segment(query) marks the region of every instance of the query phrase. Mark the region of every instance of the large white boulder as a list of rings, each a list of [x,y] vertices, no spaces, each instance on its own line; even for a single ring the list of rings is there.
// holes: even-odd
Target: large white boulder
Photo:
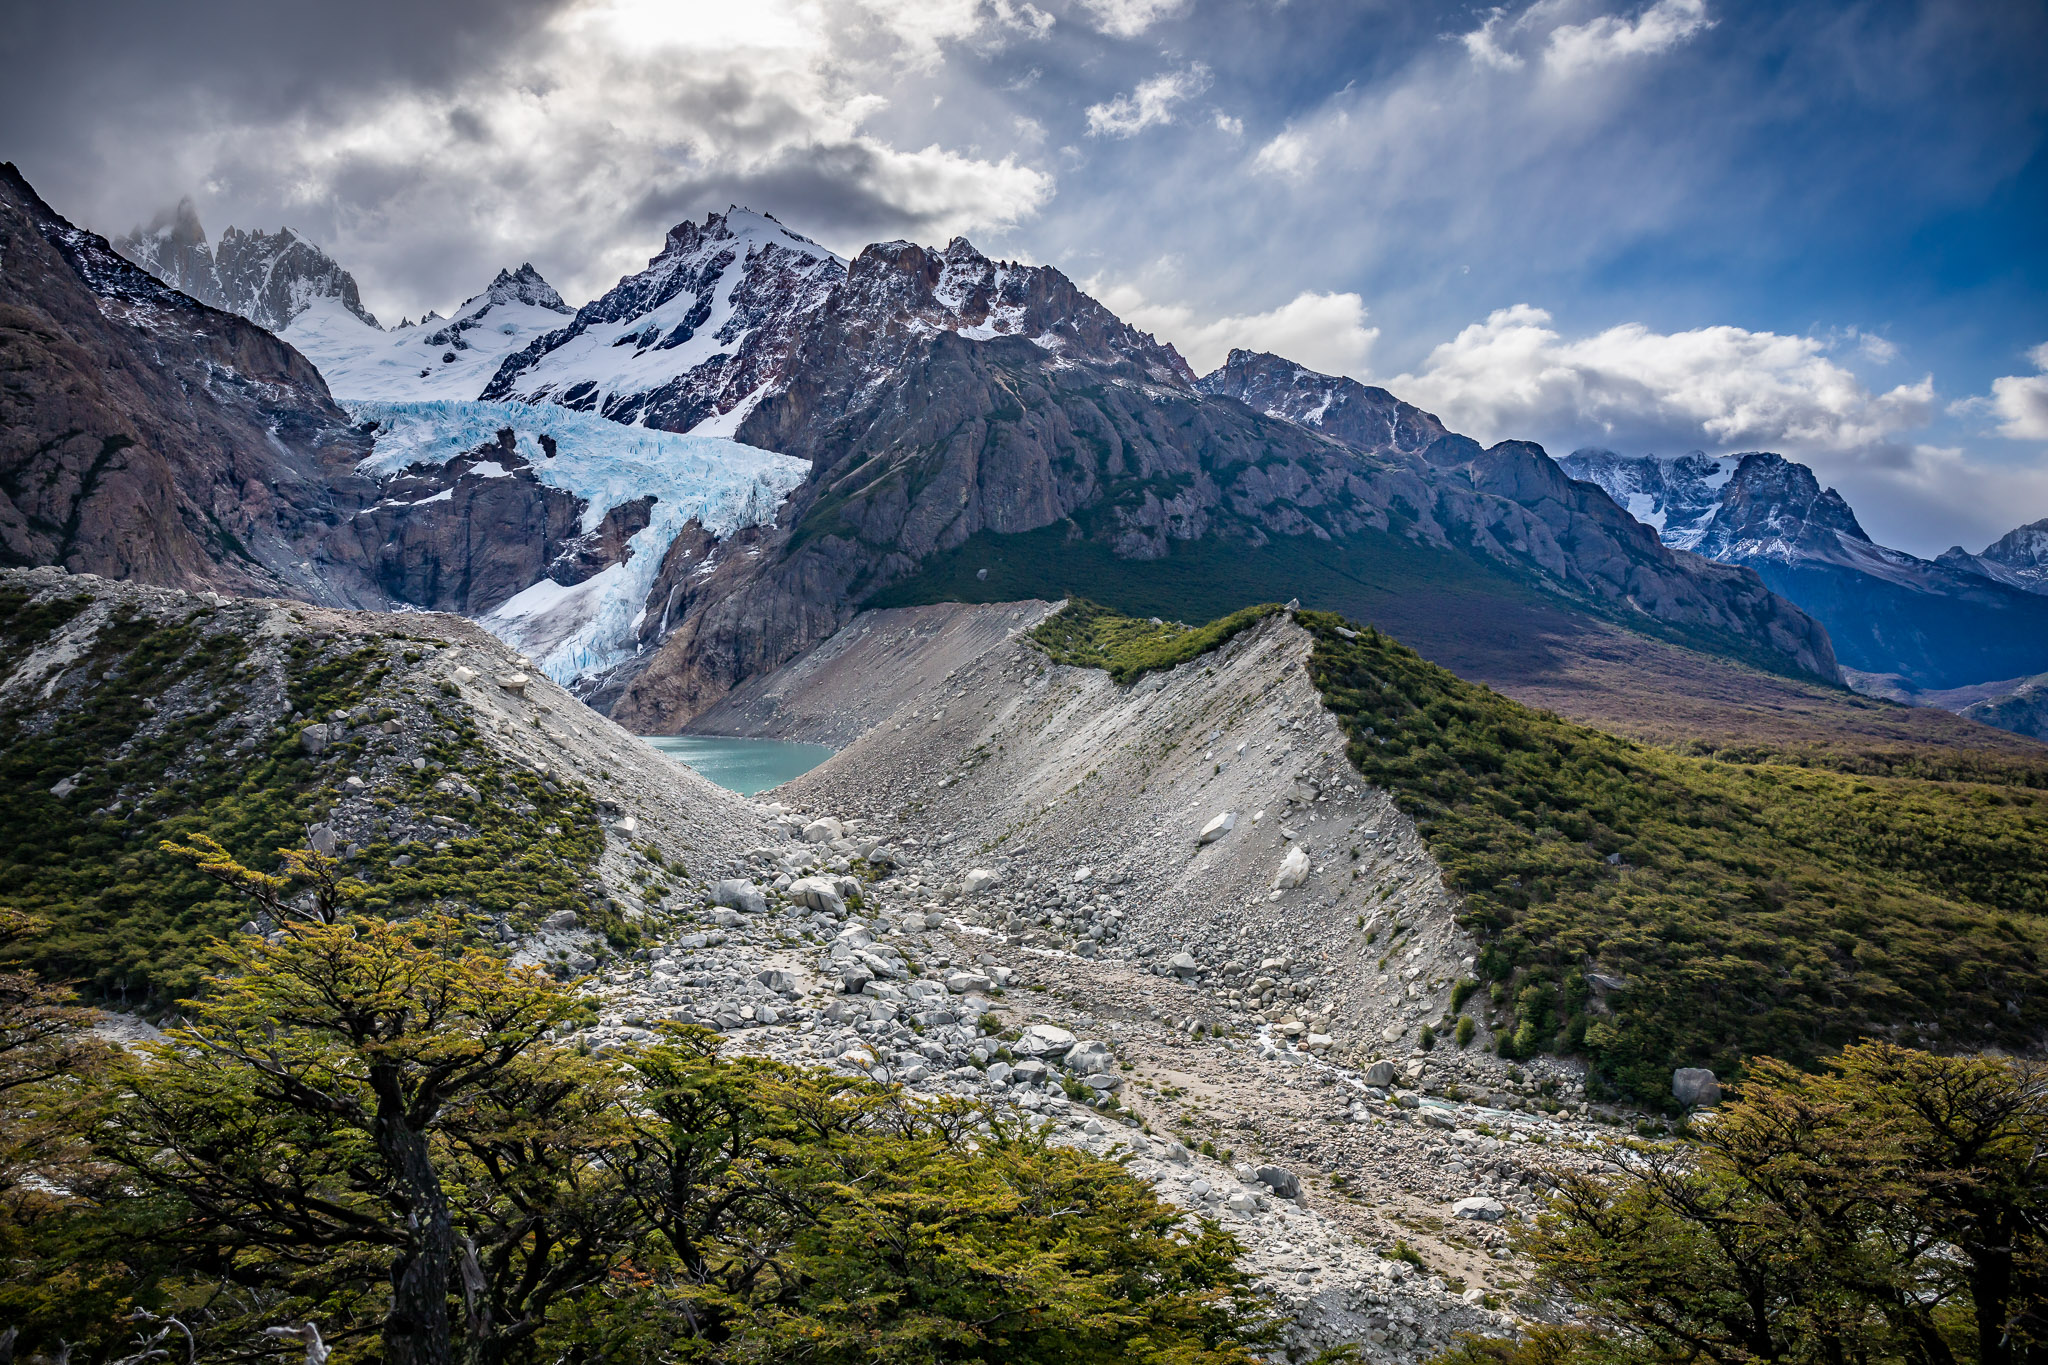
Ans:
[[[733,878],[719,880],[711,886],[711,897],[714,904],[755,914],[763,913],[768,908],[765,893],[750,879]]]
[[[1036,1023],[1023,1031],[1013,1050],[1025,1056],[1039,1058],[1063,1056],[1072,1048],[1076,1040],[1072,1032],[1050,1025]]]
[[[1283,859],[1272,885],[1274,890],[1290,890],[1302,886],[1308,879],[1311,866],[1309,855],[1305,849],[1298,844],[1291,847]]]
[[[1202,827],[1198,837],[1198,844],[1206,845],[1217,841],[1233,830],[1236,817],[1233,812],[1225,812],[1215,816]]]
[[[845,837],[845,829],[840,821],[827,817],[822,817],[809,823],[802,829],[802,837],[806,843],[828,843]]]
[[[982,894],[992,889],[1002,881],[1002,874],[998,870],[987,868],[978,868],[968,871],[961,884],[963,893],[971,896]]]
[[[844,915],[845,905],[835,878],[820,876],[808,876],[792,882],[785,893],[790,899],[813,910],[835,915]]]

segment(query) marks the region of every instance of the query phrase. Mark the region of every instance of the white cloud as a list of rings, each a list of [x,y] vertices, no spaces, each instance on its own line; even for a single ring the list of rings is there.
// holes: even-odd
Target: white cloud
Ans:
[[[697,23],[657,0],[595,0],[558,16],[541,42],[469,72],[448,89],[415,88],[352,108],[251,125],[222,122],[180,148],[199,172],[188,181],[289,186],[261,212],[309,229],[360,278],[372,309],[395,315],[442,308],[478,289],[500,265],[532,259],[570,300],[589,297],[645,263],[667,225],[737,202],[765,210],[845,253],[885,235],[916,234],[930,239],[1002,229],[1035,215],[1053,194],[1053,176],[1011,155],[999,158],[934,142],[897,142],[870,129],[907,73],[920,71],[940,44],[1041,29],[1046,18],[1031,5],[874,0],[834,10],[831,32],[805,0],[761,0],[730,21]],[[1030,148],[1030,129],[1018,124],[1018,146]]]
[[[1987,407],[2000,421],[1999,434],[2017,440],[2048,440],[2048,342],[2029,351],[2028,356],[2039,372],[2029,376],[2006,376],[1993,379],[1990,400],[1972,400],[1974,404]]]
[[[1253,170],[1289,179],[1301,179],[1315,168],[1319,160],[1313,141],[1306,133],[1290,128],[1276,135],[1259,149],[1253,159]]]
[[[1272,351],[1318,371],[1364,378],[1379,329],[1366,325],[1367,311],[1359,294],[1303,292],[1285,304],[1265,312],[1203,319],[1187,304],[1150,302],[1136,285],[1106,283],[1098,278],[1083,281],[1084,288],[1125,320],[1174,345],[1199,374],[1220,366],[1232,348]]]
[[[1234,138],[1243,136],[1243,124],[1240,118],[1228,115],[1219,110],[1214,113],[1214,123],[1217,129],[1227,135]]]
[[[1712,26],[1703,0],[1658,0],[1631,21],[1607,14],[1583,24],[1560,26],[1550,32],[1544,52],[1545,67],[1554,74],[1567,77],[1601,65],[1664,53]]]
[[[1575,0],[1539,0],[1515,14],[1502,7],[1490,10],[1479,28],[1459,36],[1474,64],[1500,71],[1520,70],[1531,53],[1539,53],[1544,71],[1555,78],[1577,76],[1600,67],[1668,52],[1714,25],[1704,0],[1657,0],[1631,17],[1602,13],[1580,23],[1562,22],[1579,8]]]
[[[1139,35],[1157,21],[1175,15],[1185,7],[1187,0],[1081,0],[1082,6],[1093,15],[1100,30],[1110,35],[1129,38]]]
[[[1613,442],[1627,448],[1680,441],[1728,449],[1771,448],[1794,454],[1857,452],[1896,447],[1899,433],[1927,425],[1935,403],[1932,378],[1877,393],[1828,356],[1828,341],[1720,325],[1664,335],[1632,323],[1572,341],[1561,336],[1544,310],[1518,305],[1497,311],[1433,350],[1419,372],[1386,381],[1389,387],[1485,443],[1513,436]]]
[[[1208,88],[1210,73],[1206,66],[1196,63],[1184,71],[1163,73],[1141,83],[1129,94],[1087,108],[1085,113],[1090,136],[1130,137],[1149,127],[1174,122],[1174,106]]]

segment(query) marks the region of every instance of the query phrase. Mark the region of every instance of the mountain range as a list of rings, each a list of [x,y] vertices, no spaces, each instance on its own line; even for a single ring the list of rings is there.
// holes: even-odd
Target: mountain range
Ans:
[[[11,169],[3,187],[9,216],[44,245],[36,291],[0,272],[0,300],[36,316],[11,342],[53,362],[81,335],[108,352],[108,368],[175,376],[192,400],[125,392],[79,423],[52,391],[9,393],[5,513],[9,560],[370,607],[451,609],[490,623],[552,674],[641,731],[674,730],[740,684],[828,637],[864,606],[1083,594],[1135,612],[1199,620],[1253,600],[1294,598],[1380,624],[1446,666],[1585,718],[1626,728],[1647,694],[1713,716],[1760,687],[1820,697],[1842,677],[1829,632],[1784,589],[1784,565],[1743,536],[1678,545],[1671,526],[1699,521],[1699,492],[1665,496],[1664,537],[1638,517],[1654,509],[1519,440],[1483,447],[1385,391],[1246,350],[1200,377],[1172,347],[1124,322],[1053,267],[992,260],[968,244],[875,243],[846,261],[766,216],[736,207],[674,228],[646,267],[574,312],[530,265],[504,271],[450,316],[384,330],[361,307],[348,274],[299,235],[226,232],[213,252],[189,205],[121,246],[171,279],[159,283],[50,209]],[[178,495],[158,505],[150,555],[129,553],[107,487],[142,470]],[[1802,507],[1843,545],[1869,542],[1822,494]],[[1944,564],[1996,603],[2046,599]],[[158,436],[165,406],[211,451],[205,456]],[[261,352],[262,365],[224,364],[212,353],[228,335]],[[1704,464],[1659,478],[1752,485]],[[261,287],[248,287],[251,243],[269,244]],[[1852,669],[1872,659],[1852,631]]]
[[[2048,523],[2019,528],[1973,556],[1956,547],[1931,561],[1874,543],[1838,491],[1821,487],[1809,468],[1770,452],[1753,452],[1713,458],[1698,452],[1676,457],[1626,457],[1600,449],[1581,449],[1559,463],[1571,477],[1596,484],[1670,545],[1722,562],[1750,566],[1774,589],[1825,624],[1849,682],[1872,695],[1945,704],[1936,694],[1970,695],[1956,710],[2013,690],[2048,669]]]

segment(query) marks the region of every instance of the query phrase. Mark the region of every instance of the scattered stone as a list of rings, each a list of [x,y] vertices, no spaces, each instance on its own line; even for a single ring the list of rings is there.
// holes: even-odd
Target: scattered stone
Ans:
[[[1234,828],[1236,817],[1234,813],[1225,812],[1215,816],[1202,827],[1198,839],[1199,845],[1207,845],[1215,842],[1231,832]]]
[[[1002,880],[1000,872],[987,868],[976,868],[967,873],[961,884],[963,893],[969,895],[979,895],[994,889]]]
[[[802,834],[803,840],[808,843],[828,843],[845,837],[845,826],[838,820],[827,817],[823,817],[812,821],[803,827]]]
[[[531,681],[530,676],[523,672],[516,672],[509,675],[503,676],[498,679],[498,686],[507,693],[517,696],[523,696],[525,689]]]

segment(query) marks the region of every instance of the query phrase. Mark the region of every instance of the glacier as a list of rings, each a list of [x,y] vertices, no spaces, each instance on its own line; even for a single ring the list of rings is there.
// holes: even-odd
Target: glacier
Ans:
[[[772,524],[778,509],[809,473],[810,462],[717,437],[633,427],[552,404],[447,400],[400,402],[341,400],[358,424],[374,424],[374,448],[357,469],[371,478],[388,478],[415,464],[439,464],[496,444],[500,430],[512,428],[518,453],[529,461],[541,482],[584,500],[581,530],[594,531],[611,507],[653,495],[650,524],[629,539],[630,557],[577,584],[565,586],[545,577],[479,619],[479,623],[534,660],[536,668],[565,687],[588,686],[635,655],[649,593],[670,546],[692,520],[721,540],[746,527]],[[556,444],[551,456],[540,442],[544,435]]]

